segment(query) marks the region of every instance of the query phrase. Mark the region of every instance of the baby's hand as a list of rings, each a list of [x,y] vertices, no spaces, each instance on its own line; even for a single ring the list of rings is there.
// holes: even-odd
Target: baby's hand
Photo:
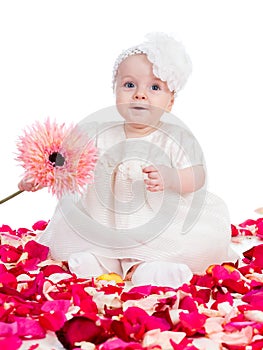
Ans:
[[[19,182],[18,186],[19,190],[24,191],[29,191],[34,192],[38,190],[43,188],[44,187],[39,184],[35,185],[35,181],[31,178],[27,178],[25,177]]]
[[[169,186],[170,168],[166,166],[161,165],[157,167],[152,166],[148,166],[142,169],[143,173],[147,174],[148,178],[144,180],[144,181],[146,185],[146,189],[152,192],[155,192],[162,191]]]

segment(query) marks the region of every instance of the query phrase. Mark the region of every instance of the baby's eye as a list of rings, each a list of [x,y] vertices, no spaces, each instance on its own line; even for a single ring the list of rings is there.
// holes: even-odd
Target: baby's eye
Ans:
[[[129,88],[133,88],[135,86],[133,82],[126,82],[124,85],[124,87]]]
[[[159,90],[160,90],[160,89],[159,85],[155,84],[151,86],[151,89],[156,91]]]

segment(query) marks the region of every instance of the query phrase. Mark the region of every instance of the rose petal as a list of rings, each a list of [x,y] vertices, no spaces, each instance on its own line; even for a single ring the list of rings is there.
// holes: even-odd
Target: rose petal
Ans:
[[[64,346],[66,348],[72,349],[75,343],[84,341],[93,343],[98,344],[105,340],[105,337],[103,328],[99,326],[93,321],[85,317],[75,317],[64,323],[66,324],[58,331],[56,333],[59,340]]]
[[[142,347],[142,345],[136,342],[126,342],[121,339],[117,338],[113,338],[106,341],[100,348],[100,350],[127,350],[144,350],[146,349]]]
[[[17,285],[17,281],[15,276],[12,274],[8,272],[6,272],[1,274],[0,275],[0,285],[9,287],[15,289],[16,289]]]
[[[17,247],[17,248],[7,244],[4,244],[0,245],[0,259],[5,263],[12,263],[18,261],[22,253],[22,248],[21,246]]]
[[[48,224],[49,223],[43,220],[38,220],[40,221],[35,222],[32,227],[34,231],[38,231],[37,230],[41,231],[45,230],[46,226],[47,227]]]
[[[15,231],[11,229],[11,227],[7,225],[2,225],[0,228],[0,232],[2,233],[6,233],[15,234]]]
[[[57,311],[53,311],[52,309],[52,311],[44,313],[44,314],[39,316],[39,322],[42,327],[47,330],[56,331],[57,331],[62,328],[67,319],[64,312],[56,310]]]
[[[205,322],[207,318],[205,315],[201,314],[195,311],[190,313],[181,312],[179,317],[181,323],[183,327],[183,332],[184,330],[187,335],[192,335],[198,332],[199,332],[203,333]]]
[[[22,343],[22,341],[17,335],[13,335],[13,336],[3,338],[2,340],[0,337],[0,349],[3,350],[17,350],[21,347]]]
[[[47,301],[42,305],[41,310],[43,310],[45,312],[61,311],[61,312],[65,313],[68,311],[70,304],[71,304],[69,300],[55,300],[53,301]]]
[[[15,317],[15,321],[17,322],[18,330],[18,334],[20,338],[27,339],[39,339],[44,338],[46,333],[45,331],[38,321],[33,319],[22,317]]]
[[[197,312],[197,306],[192,297],[186,296],[180,301],[179,305],[179,309],[185,310],[189,311],[189,313],[193,312]]]
[[[231,224],[231,233],[232,237],[235,237],[239,235],[239,231],[235,225]]]
[[[174,342],[178,344],[179,343],[184,339],[186,335],[184,332],[179,332],[165,331],[161,332],[159,329],[155,329],[145,333],[144,338],[143,336],[142,346],[147,348],[147,350],[150,346],[154,346],[159,345],[164,349],[169,349],[171,346],[171,339]]]
[[[3,337],[9,337],[16,334],[17,332],[17,322],[9,323],[0,322],[0,338]]]
[[[215,342],[210,339],[205,338],[201,338],[199,339],[194,339],[192,343],[197,349],[201,350],[205,350],[209,349],[210,350],[220,350],[222,349],[221,345],[216,342]]]
[[[27,252],[28,254],[28,259],[36,258],[40,260],[38,261],[42,261],[46,260],[48,255],[49,249],[48,247],[41,244],[33,240],[29,240],[31,241],[27,242],[24,248],[24,252]]]

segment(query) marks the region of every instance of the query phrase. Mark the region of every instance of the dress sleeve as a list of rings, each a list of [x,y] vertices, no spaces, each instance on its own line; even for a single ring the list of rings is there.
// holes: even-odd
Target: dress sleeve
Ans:
[[[203,154],[201,147],[194,135],[189,131],[179,127],[176,131],[172,133],[173,141],[171,149],[171,153],[172,167],[176,168],[181,169],[198,165],[205,165]]]

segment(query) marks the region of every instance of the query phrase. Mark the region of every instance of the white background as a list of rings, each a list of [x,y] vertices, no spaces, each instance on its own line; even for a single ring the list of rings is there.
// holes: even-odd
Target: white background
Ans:
[[[0,0],[0,114],[1,118],[0,139],[0,199],[17,190],[17,184],[24,172],[14,159],[17,139],[25,127],[37,120],[44,121],[48,116],[60,123],[78,122],[94,111],[115,104],[111,88],[112,67],[116,57],[122,50],[142,41],[146,32],[161,31],[173,34],[184,43],[193,63],[193,73],[186,86],[177,99],[172,112],[186,123],[198,139],[204,151],[208,169],[208,189],[223,198],[228,205],[232,223],[238,223],[250,217],[257,217],[253,210],[263,205],[262,125],[263,107],[263,58],[262,41],[263,27],[261,1],[209,0],[134,0],[130,1],[116,0],[85,1],[51,0],[40,1],[36,0]],[[57,201],[45,189],[36,193],[24,193],[0,206],[0,225],[9,224],[14,228],[30,226],[39,219],[48,220],[51,216]]]

